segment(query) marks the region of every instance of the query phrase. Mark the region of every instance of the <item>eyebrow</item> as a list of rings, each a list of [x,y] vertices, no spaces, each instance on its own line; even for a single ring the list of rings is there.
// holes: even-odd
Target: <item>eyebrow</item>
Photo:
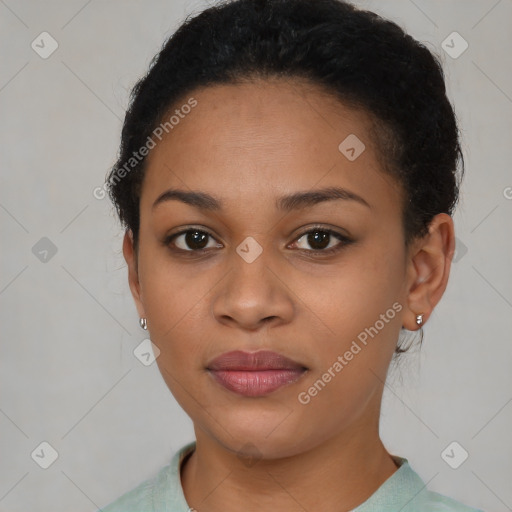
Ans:
[[[371,209],[370,204],[360,196],[349,190],[338,187],[329,187],[327,188],[305,191],[300,191],[289,195],[278,197],[275,204],[277,209],[286,212],[302,208],[310,207],[323,202],[337,200],[353,201],[363,205]],[[152,209],[165,202],[173,200],[177,200],[203,210],[214,211],[218,211],[222,209],[222,200],[209,194],[197,191],[188,191],[176,189],[169,189],[160,195],[153,204]]]

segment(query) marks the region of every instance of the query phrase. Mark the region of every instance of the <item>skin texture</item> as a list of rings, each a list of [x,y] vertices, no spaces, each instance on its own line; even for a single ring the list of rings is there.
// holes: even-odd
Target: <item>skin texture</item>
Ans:
[[[405,248],[401,216],[402,188],[382,170],[380,157],[371,139],[371,120],[367,114],[346,107],[317,86],[296,80],[275,79],[201,88],[192,93],[199,103],[150,153],[141,194],[139,247],[135,253],[130,231],[126,233],[123,248],[129,271],[129,283],[140,317],[146,317],[152,342],[161,350],[157,362],[167,386],[194,423],[197,449],[182,467],[182,483],[188,504],[199,511],[313,510],[334,511],[349,510],[365,501],[397,468],[379,438],[379,413],[385,378],[402,326],[417,331],[416,314],[423,313],[425,323],[446,289],[455,243],[452,217],[439,213],[432,221],[429,234]],[[299,380],[264,397],[250,398],[235,394],[218,385],[205,368],[214,357],[231,350],[256,351],[262,349],[277,351],[309,368]],[[325,373],[365,328],[372,326],[396,302],[403,307],[306,406],[297,398]],[[371,207],[349,200],[333,200],[287,212],[276,209],[274,200],[281,195],[333,186],[346,188],[364,198]],[[221,211],[204,211],[174,199],[152,206],[156,199],[169,188],[209,193],[224,202]],[[331,236],[328,248],[338,245],[339,252],[325,256],[302,234],[319,225],[336,231],[354,241],[346,245]],[[165,237],[189,227],[202,229],[212,235],[202,256],[192,252],[182,236],[165,245]],[[355,134],[367,147],[355,161],[349,161],[337,148],[349,134]],[[259,257],[249,264],[235,250],[250,235],[263,248]]]

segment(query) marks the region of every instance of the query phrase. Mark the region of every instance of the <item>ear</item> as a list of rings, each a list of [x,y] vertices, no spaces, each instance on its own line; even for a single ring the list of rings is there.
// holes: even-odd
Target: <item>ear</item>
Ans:
[[[146,317],[144,309],[140,283],[139,282],[137,259],[137,255],[134,247],[133,238],[133,234],[131,230],[126,230],[123,241],[123,253],[128,269],[128,276],[129,286],[140,318]]]
[[[423,323],[425,323],[444,293],[447,285],[453,256],[455,251],[455,239],[453,219],[448,214],[442,213],[434,217],[429,226],[429,233],[424,237],[416,241],[411,247],[407,272],[407,311],[403,320],[405,328],[412,331],[419,328],[416,322],[416,315],[423,314]]]

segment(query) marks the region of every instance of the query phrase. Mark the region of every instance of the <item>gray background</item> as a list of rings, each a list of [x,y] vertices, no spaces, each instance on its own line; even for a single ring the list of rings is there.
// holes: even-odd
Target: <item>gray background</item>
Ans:
[[[145,367],[132,353],[144,338],[126,281],[126,270],[121,251],[122,233],[107,199],[94,199],[93,189],[103,184],[105,173],[115,160],[128,92],[163,42],[189,13],[197,12],[207,3],[198,1],[28,1],[0,0],[2,60],[0,82],[1,136],[1,185],[0,189],[1,253],[0,296],[2,340],[0,364],[0,511],[94,511],[153,474],[170,460],[173,452],[193,438],[192,425],[165,386],[155,364]],[[369,0],[355,2],[394,20],[443,58],[450,98],[454,101],[462,128],[467,174],[455,219],[458,242],[456,259],[447,292],[427,323],[422,351],[407,355],[390,374],[383,403],[382,436],[390,452],[404,456],[432,489],[488,511],[512,511],[512,442],[511,311],[512,307],[511,234],[512,193],[511,156],[512,77],[510,67],[512,0]],[[48,59],[42,59],[30,46],[43,30],[49,32],[60,46]],[[455,30],[470,44],[467,50],[455,60],[442,49],[442,41]],[[452,469],[440,455],[455,440],[470,454],[458,469]],[[37,465],[50,457],[48,449],[31,454],[44,440],[54,447],[59,457],[47,470]],[[43,253],[48,244],[42,237],[50,239],[58,252]]]

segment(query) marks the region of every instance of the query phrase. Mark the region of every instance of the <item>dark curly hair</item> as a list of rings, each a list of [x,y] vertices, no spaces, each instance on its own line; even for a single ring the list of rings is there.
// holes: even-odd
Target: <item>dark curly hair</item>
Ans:
[[[139,155],[154,131],[174,107],[195,89],[211,85],[277,77],[304,79],[325,89],[347,106],[364,110],[374,122],[373,132],[384,171],[394,178],[403,192],[403,224],[406,247],[413,239],[427,234],[430,222],[437,213],[452,213],[458,200],[460,179],[465,171],[455,114],[447,96],[441,63],[426,47],[407,34],[396,24],[372,12],[361,10],[342,0],[224,0],[185,21],[167,41],[152,61],[148,73],[134,86],[123,126],[119,157],[107,178],[106,186],[124,226],[132,231],[137,248],[139,225],[139,202],[146,158]]]

